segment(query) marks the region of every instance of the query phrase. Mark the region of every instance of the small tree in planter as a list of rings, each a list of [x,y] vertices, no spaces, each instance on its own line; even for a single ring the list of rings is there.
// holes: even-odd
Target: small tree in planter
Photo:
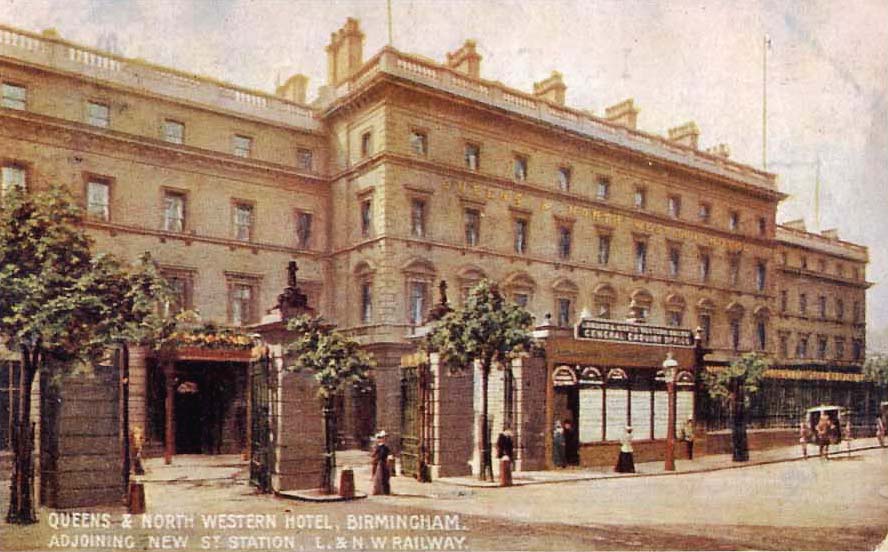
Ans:
[[[704,381],[712,398],[718,401],[730,411],[732,423],[732,441],[733,461],[748,461],[749,457],[746,424],[747,426],[746,413],[752,397],[760,390],[760,384],[769,365],[767,358],[757,353],[748,353],[735,360],[728,366],[717,371],[709,372],[704,372]]]
[[[481,374],[481,433],[478,444],[481,454],[480,479],[493,478],[488,416],[488,386],[490,370],[498,362],[509,370],[511,360],[522,354],[531,352],[534,348],[534,341],[531,332],[533,325],[533,316],[524,308],[505,300],[496,283],[484,280],[469,292],[468,300],[463,308],[448,313],[435,323],[427,339],[427,346],[430,351],[437,352],[445,364],[455,370],[463,370],[471,367],[477,360]]]
[[[0,341],[21,355],[17,404],[13,405],[13,470],[7,523],[25,524],[36,522],[33,494],[33,433],[31,417],[31,391],[38,372],[42,371],[51,377],[62,374],[79,364],[89,365],[104,355],[108,349],[130,340],[139,341],[157,328],[155,298],[162,294],[166,284],[157,276],[154,264],[146,253],[137,267],[128,268],[109,255],[92,255],[92,242],[82,226],[82,213],[64,187],[55,186],[44,192],[29,194],[14,188],[5,191],[0,201]]]
[[[322,401],[325,439],[325,453],[321,489],[326,494],[332,494],[334,490],[333,474],[335,466],[336,419],[334,401],[337,395],[351,388],[367,389],[370,381],[369,372],[374,364],[370,355],[361,349],[357,342],[344,336],[323,323],[321,318],[304,315],[289,320],[287,328],[299,335],[287,348],[288,352],[293,355],[293,363],[285,368],[290,371],[306,371],[312,374],[318,385],[317,397]]]

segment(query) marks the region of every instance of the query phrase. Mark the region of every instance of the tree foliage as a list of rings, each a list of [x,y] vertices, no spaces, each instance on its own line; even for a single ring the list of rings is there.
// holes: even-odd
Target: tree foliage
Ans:
[[[13,478],[7,520],[12,523],[29,523],[36,520],[33,505],[33,441],[30,416],[31,387],[38,371],[43,370],[54,376],[82,363],[88,365],[105,354],[108,348],[122,343],[153,341],[169,329],[156,310],[156,301],[165,297],[167,288],[149,255],[143,255],[135,267],[126,267],[111,255],[92,255],[92,241],[82,226],[82,212],[64,187],[54,186],[44,192],[27,194],[16,188],[6,190],[0,200],[0,339],[8,349],[20,353],[20,388],[15,413]]]
[[[865,378],[880,387],[888,387],[888,355],[881,354],[877,354],[868,358],[864,363],[863,370]]]
[[[288,345],[288,350],[293,357],[293,361],[286,369],[293,371],[306,371],[312,374],[319,385],[318,396],[322,400],[330,398],[350,388],[366,389],[370,382],[369,373],[374,364],[370,355],[361,349],[357,342],[344,336],[323,323],[322,318],[305,315],[291,319],[288,323],[288,329],[297,334],[296,339]]]

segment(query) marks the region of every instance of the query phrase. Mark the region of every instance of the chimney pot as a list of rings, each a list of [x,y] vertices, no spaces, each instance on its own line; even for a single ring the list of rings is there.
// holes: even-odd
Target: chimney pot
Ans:
[[[565,100],[566,86],[563,81],[563,77],[561,73],[553,70],[551,76],[544,80],[533,83],[533,93],[535,96],[562,106],[565,104]]]
[[[276,87],[276,95],[286,100],[302,104],[306,103],[307,90],[308,86],[309,78],[302,74],[295,74],[289,78],[282,84]]]
[[[668,129],[668,137],[669,141],[696,149],[698,148],[698,143],[700,132],[695,122],[691,121],[682,125]]]
[[[637,121],[637,117],[640,110],[634,106],[634,100],[630,98],[612,106],[605,108],[605,118],[609,121],[615,124],[631,129],[636,129]]]
[[[331,34],[330,42],[326,48],[328,59],[328,84],[335,86],[347,79],[363,65],[363,47],[364,35],[360,28],[358,19],[349,17],[343,27]]]
[[[475,40],[467,39],[461,47],[455,51],[446,54],[446,66],[474,78],[480,78],[480,63],[482,59],[481,55],[477,53]]]
[[[730,148],[727,144],[718,144],[709,148],[707,148],[706,152],[716,156],[722,157],[726,159],[730,157]]]

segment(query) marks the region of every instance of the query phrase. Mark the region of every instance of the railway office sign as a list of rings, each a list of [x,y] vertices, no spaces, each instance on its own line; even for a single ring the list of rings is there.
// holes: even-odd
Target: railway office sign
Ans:
[[[694,335],[691,330],[671,327],[654,326],[630,323],[625,323],[596,319],[583,319],[576,325],[576,338],[580,339],[627,343],[643,345],[652,345],[682,347],[694,347]]]

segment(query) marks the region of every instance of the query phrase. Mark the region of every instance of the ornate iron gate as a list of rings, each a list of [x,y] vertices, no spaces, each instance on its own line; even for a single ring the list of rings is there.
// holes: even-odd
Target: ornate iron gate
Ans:
[[[420,430],[418,367],[404,367],[401,383],[401,470],[404,475],[417,476],[419,460]]]
[[[271,362],[267,354],[251,364],[250,373],[251,397],[251,426],[250,483],[263,492],[271,492],[271,464],[272,458],[271,431],[271,418],[272,392],[274,388],[271,370]]]

